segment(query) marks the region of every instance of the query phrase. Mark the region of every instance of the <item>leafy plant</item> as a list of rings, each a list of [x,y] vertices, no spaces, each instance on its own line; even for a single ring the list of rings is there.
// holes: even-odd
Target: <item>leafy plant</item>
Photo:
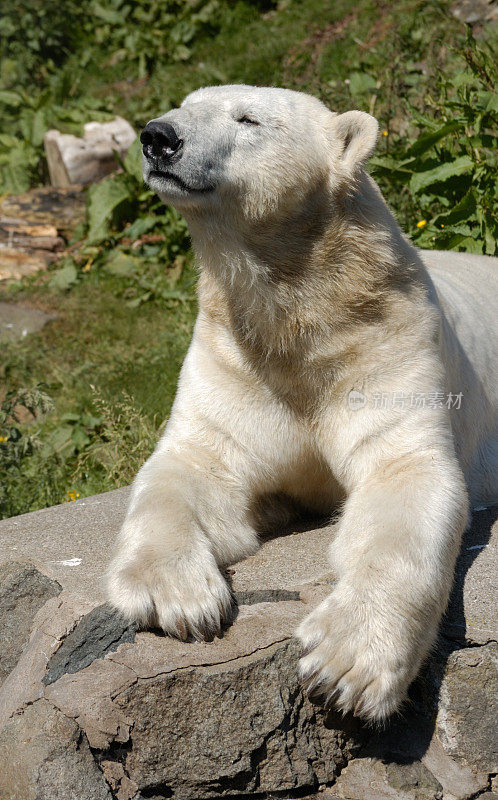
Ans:
[[[21,89],[0,91],[0,111],[5,121],[0,138],[0,192],[20,193],[29,189],[31,185],[44,182],[48,177],[43,150],[43,138],[49,128],[56,127],[63,132],[81,135],[83,125],[90,118],[96,121],[105,121],[113,117],[100,101],[90,98],[81,99],[77,106],[68,109],[58,92],[52,87],[40,92],[31,92]]]
[[[35,452],[40,445],[36,431],[26,425],[26,418],[35,420],[53,409],[52,399],[44,392],[40,385],[32,389],[21,389],[17,391],[10,390],[0,405],[0,517],[9,516],[13,502],[10,490],[14,481],[22,478],[25,463]]]
[[[63,14],[58,0],[12,0],[0,17],[0,112],[4,122],[0,142],[0,192],[20,193],[32,185],[45,182],[47,173],[42,144],[45,132],[52,126],[64,132],[80,134],[83,123],[89,120],[103,121],[112,117],[112,99],[99,99],[90,95],[85,77],[87,70],[118,69],[123,62],[140,80],[160,64],[189,60],[191,54],[190,45],[195,37],[214,32],[219,24],[220,13],[227,0],[100,0],[66,1]]]
[[[153,450],[158,437],[159,425],[155,417],[152,420],[137,408],[133,400],[126,392],[122,392],[121,399],[112,404],[106,399],[98,389],[92,386],[95,406],[102,422],[98,435],[78,460],[73,475],[74,484],[78,484],[88,472],[101,472],[108,488],[114,488],[125,483],[131,483],[140,467]]]
[[[125,281],[123,289],[128,306],[135,307],[152,300],[161,301],[167,305],[192,302],[192,269],[183,270],[186,263],[190,267],[188,233],[185,221],[173,208],[165,207],[157,197],[143,185],[141,145],[137,138],[122,163],[122,171],[107,178],[89,189],[87,201],[87,224],[86,235],[76,255],[62,258],[50,281],[51,287],[64,290],[69,289],[89,270],[102,268]]]
[[[498,213],[496,203],[498,184],[498,101],[494,88],[496,72],[492,58],[469,37],[466,46],[460,53],[460,69],[450,76],[443,74],[438,77],[438,94],[428,99],[431,114],[422,114],[410,106],[412,122],[419,130],[418,136],[410,141],[400,138],[387,148],[387,153],[371,160],[375,176],[380,179],[389,196],[398,196],[408,205],[412,238],[421,247],[463,250],[477,253],[498,254]]]
[[[190,0],[186,2],[178,0],[103,0],[89,0],[89,11],[94,27],[95,40],[99,43],[105,43],[111,52],[113,65],[124,61],[137,63],[138,77],[142,77],[159,61],[185,61],[190,58],[191,52],[189,45],[201,30],[212,31],[216,28],[221,5],[217,0]]]

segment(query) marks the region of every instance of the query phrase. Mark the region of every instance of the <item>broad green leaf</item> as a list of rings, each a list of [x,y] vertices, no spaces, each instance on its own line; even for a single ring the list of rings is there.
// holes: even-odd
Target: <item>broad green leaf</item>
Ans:
[[[97,2],[92,3],[92,11],[94,15],[108,23],[114,24],[119,26],[122,22],[122,18],[119,12],[115,11],[111,8],[102,6]]]
[[[103,421],[101,417],[96,417],[89,413],[83,413],[81,416],[81,424],[88,428],[94,429],[102,424]]]
[[[450,162],[444,162],[439,166],[426,171],[413,174],[410,183],[410,189],[415,195],[427,187],[439,183],[444,182],[455,176],[463,174],[472,170],[474,166],[473,160],[469,156],[465,155]]]
[[[67,412],[60,416],[61,421],[68,422],[78,422],[80,419],[80,414],[77,412]]]
[[[88,435],[84,429],[80,426],[76,426],[73,430],[72,435],[72,441],[77,450],[81,451],[90,443],[90,439]]]
[[[469,236],[461,239],[460,246],[467,252],[478,254],[482,254],[484,250],[484,243],[482,239],[475,239]]]
[[[372,91],[376,86],[376,79],[371,75],[364,72],[354,72],[350,75],[349,82],[349,88],[352,95],[360,95]]]
[[[160,218],[148,215],[150,216],[141,217],[137,218],[133,223],[124,229],[123,236],[132,239],[137,239],[144,234],[147,233],[160,223]]]
[[[498,235],[494,236],[490,227],[486,222],[484,227],[485,243],[485,252],[490,255],[494,255],[498,253]],[[495,232],[498,234],[498,231]]]
[[[42,144],[44,135],[47,129],[44,109],[40,109],[35,112],[33,117],[31,138],[32,144],[36,147]]]
[[[115,209],[124,201],[129,197],[130,190],[124,175],[118,175],[107,179],[98,184],[91,189],[88,197],[87,214],[89,226],[88,239],[89,243],[97,243],[106,238],[109,232],[109,222]]]
[[[128,301],[127,301],[126,305],[131,308],[136,308],[138,307],[151,298],[152,294],[151,292],[146,292],[142,294]]]
[[[135,178],[138,182],[143,183],[142,146],[139,137],[137,137],[130,147],[124,161],[124,167],[127,173]]]
[[[78,275],[76,267],[74,264],[68,264],[55,272],[49,283],[49,287],[61,290],[66,290],[76,283]]]
[[[116,251],[106,260],[105,269],[110,273],[119,276],[128,276],[134,273],[136,266],[135,259],[131,256],[126,254],[121,251]]]
[[[450,211],[439,215],[435,218],[434,223],[437,227],[443,225],[446,227],[469,218],[475,211],[476,207],[476,200],[474,192],[470,189],[466,194]]]
[[[470,70],[466,69],[467,70],[458,71],[452,76],[451,83],[454,88],[456,88],[476,83],[476,77]]]
[[[31,183],[29,171],[26,166],[21,164],[11,163],[0,168],[0,193],[5,192],[15,194],[23,193],[29,189]]]
[[[44,448],[45,449],[54,451],[60,455],[68,455],[72,452],[74,452],[74,446],[72,440],[73,427],[69,425],[61,425],[53,431],[48,439]]]
[[[20,95],[12,91],[2,90],[0,93],[0,103],[13,107],[19,107],[22,103],[22,99]]]
[[[462,127],[463,121],[457,120],[442,125],[439,129],[422,134],[411,146],[407,151],[407,155],[412,156],[419,156],[428,150],[436,143],[450,133],[455,131]]]
[[[177,46],[172,54],[173,61],[186,61],[190,58],[191,54],[191,50],[186,46],[182,44],[177,45]]]

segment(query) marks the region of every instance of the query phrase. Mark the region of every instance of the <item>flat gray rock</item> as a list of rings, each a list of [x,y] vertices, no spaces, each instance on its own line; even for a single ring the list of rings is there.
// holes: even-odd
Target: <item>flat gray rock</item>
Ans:
[[[55,318],[55,316],[42,311],[38,309],[22,305],[0,301],[0,340],[17,340],[22,339],[31,333],[40,331],[46,323]]]
[[[295,673],[299,650],[291,635],[301,618],[330,591],[334,581],[326,556],[330,535],[326,528],[291,533],[266,541],[258,553],[228,570],[239,606],[237,618],[223,636],[209,643],[185,643],[126,626],[105,603],[102,580],[116,533],[124,516],[129,489],[123,489],[0,522],[0,558],[5,575],[16,575],[17,597],[28,598],[34,584],[48,588],[35,593],[28,611],[19,603],[24,627],[0,693],[0,760],[10,760],[13,766],[0,780],[0,799],[15,797],[20,785],[29,800],[54,800],[45,778],[48,760],[60,766],[60,785],[69,798],[77,780],[81,797],[115,797],[124,800],[172,797],[181,800],[311,795],[322,785],[330,787],[319,797],[341,800],[464,800],[484,792],[496,767],[496,606],[497,514],[490,510],[478,512],[462,546],[452,600],[442,630],[441,644],[412,690],[411,705],[380,733],[362,727],[359,721],[314,707],[302,693]],[[22,740],[28,727],[37,732],[34,746]],[[70,767],[60,763],[66,742]],[[32,566],[10,564],[28,559]]]

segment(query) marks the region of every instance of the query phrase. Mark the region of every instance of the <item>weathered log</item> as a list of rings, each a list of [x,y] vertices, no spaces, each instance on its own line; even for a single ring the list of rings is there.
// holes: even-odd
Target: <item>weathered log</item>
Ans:
[[[50,225],[39,225],[22,220],[10,218],[0,217],[0,243],[5,245],[10,248],[17,248],[33,250],[41,249],[54,252],[59,251],[64,248],[64,239],[58,235],[57,227]]]
[[[69,188],[39,187],[20,195],[13,195],[5,197],[0,203],[0,225],[11,220],[19,221],[21,225],[51,226],[57,230],[57,234],[67,239],[84,219],[85,215],[85,195],[77,185]]]
[[[76,226],[83,221],[85,213],[85,199],[80,187],[63,188],[41,187],[17,196],[8,196],[0,204],[0,281],[9,279],[18,280],[44,269],[63,249],[67,240],[72,234]]]
[[[51,183],[55,186],[67,186],[75,184],[85,185],[98,180],[117,168],[115,151],[123,158],[136,137],[136,133],[128,122],[119,116],[107,123],[89,122],[84,125],[84,136],[80,138],[69,134],[64,134],[54,129],[48,131],[44,138],[44,143]]]

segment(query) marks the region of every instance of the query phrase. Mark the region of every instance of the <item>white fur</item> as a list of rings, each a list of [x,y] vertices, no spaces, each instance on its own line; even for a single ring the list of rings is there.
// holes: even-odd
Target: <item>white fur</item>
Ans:
[[[306,650],[300,666],[308,687],[345,711],[351,710],[371,720],[381,720],[398,708],[435,638],[451,585],[455,560],[468,514],[467,484],[473,503],[496,502],[496,344],[490,341],[498,315],[492,308],[497,260],[453,254],[423,254],[434,284],[413,248],[402,235],[376,187],[361,168],[375,146],[377,122],[360,111],[336,116],[314,98],[286,90],[231,86],[201,89],[166,116],[184,139],[184,152],[173,168],[183,181],[197,187],[213,184],[212,192],[188,192],[156,176],[149,181],[166,202],[173,203],[187,216],[201,270],[200,311],[168,426],[155,451],[136,477],[128,513],[108,575],[109,600],[130,619],[161,626],[168,634],[202,639],[214,635],[231,615],[231,595],[219,567],[246,557],[259,547],[253,511],[255,499],[279,492],[325,514],[342,502],[342,515],[334,528],[329,557],[338,581],[330,597],[304,619],[297,632]],[[463,392],[462,407],[451,413],[446,407],[373,407],[371,400],[376,394],[449,392]],[[350,390],[360,391],[369,399],[364,409],[352,410],[347,401]],[[238,122],[242,114],[254,117],[260,125]],[[400,290],[397,273],[408,276]]]

